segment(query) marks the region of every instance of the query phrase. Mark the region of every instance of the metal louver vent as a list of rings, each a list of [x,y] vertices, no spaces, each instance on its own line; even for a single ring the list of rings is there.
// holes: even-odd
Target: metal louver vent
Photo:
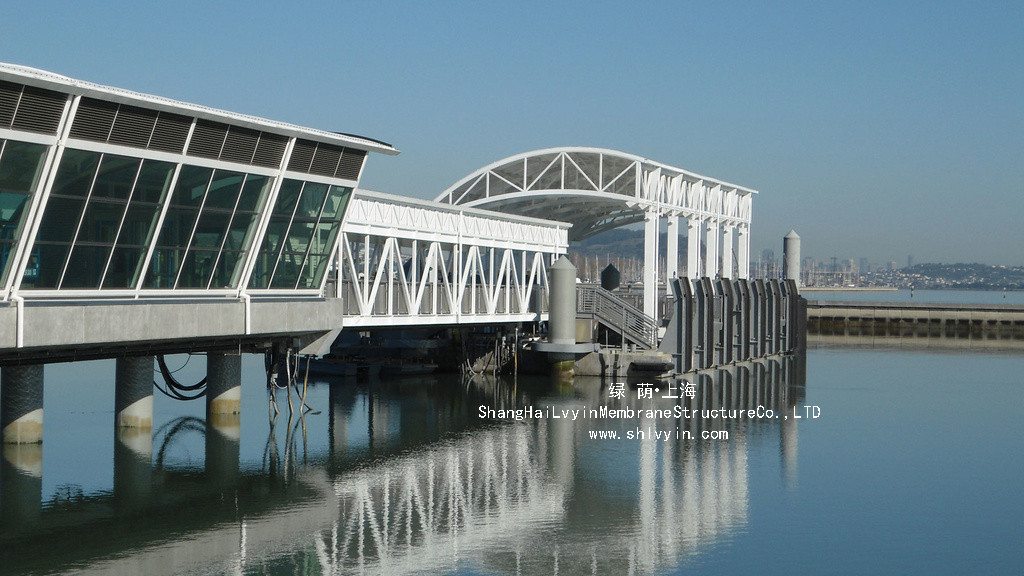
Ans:
[[[79,103],[70,132],[70,137],[103,142],[107,141],[118,108],[118,104],[87,98],[82,98]]]
[[[22,89],[22,85],[0,81],[0,127],[10,127]]]
[[[345,148],[338,166],[335,176],[339,178],[354,180],[358,180],[366,153],[365,151],[348,148]]]
[[[315,174],[329,176],[334,176],[342,153],[342,147],[319,143],[310,167],[310,173]]]
[[[282,159],[287,142],[287,138],[267,133],[261,133],[252,161],[255,165],[275,168],[279,167]]]
[[[182,152],[193,118],[165,112],[160,112],[151,138],[148,145],[149,149],[178,153]]]
[[[317,146],[315,142],[304,140],[297,140],[291,155],[288,167],[289,170],[299,172],[308,173]]]
[[[30,86],[26,86],[23,90],[22,96],[13,119],[12,128],[49,134],[56,134],[68,96],[62,93]]]
[[[260,133],[258,131],[235,126],[231,126],[228,132],[226,140],[220,159],[228,161],[250,164],[252,160],[259,138]]]
[[[112,130],[109,137],[109,142],[124,145],[144,148],[148,145],[158,114],[154,111],[127,105],[121,105],[117,113]]]
[[[228,129],[228,125],[203,120],[199,120],[196,124],[188,150],[188,154],[191,155],[215,159],[219,158]]]

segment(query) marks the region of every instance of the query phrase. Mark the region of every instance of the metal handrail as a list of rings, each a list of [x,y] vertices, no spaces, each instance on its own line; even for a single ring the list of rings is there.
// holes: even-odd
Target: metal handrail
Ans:
[[[591,314],[608,326],[617,330],[626,338],[645,348],[654,348],[657,344],[657,323],[641,310],[609,291],[597,286],[577,285],[577,313]]]

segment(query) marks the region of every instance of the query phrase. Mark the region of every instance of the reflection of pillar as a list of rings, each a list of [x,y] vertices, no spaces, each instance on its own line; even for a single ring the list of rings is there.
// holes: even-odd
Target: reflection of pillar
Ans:
[[[701,245],[700,234],[700,221],[694,217],[688,217],[688,236],[687,259],[687,276],[691,279],[696,279],[701,276],[700,263],[700,249]]]
[[[115,394],[115,419],[117,428],[138,428],[148,430],[152,428],[153,410],[153,385],[154,359],[150,355],[141,357],[125,357],[116,359]]]
[[[665,278],[666,284],[673,278],[678,276],[678,247],[679,243],[678,224],[678,215],[667,216],[667,233],[666,237],[667,243],[667,264]]]
[[[0,369],[0,428],[2,430],[2,441],[6,444],[22,444],[43,442],[43,397],[44,365],[11,366]]]
[[[720,263],[718,254],[719,240],[719,225],[717,221],[709,219],[706,223],[707,241],[705,268],[705,277],[714,278],[718,272]]]
[[[353,387],[347,386],[343,387],[332,384],[329,388],[329,427],[330,453],[332,457],[337,456],[343,459],[347,452],[348,442],[347,438],[348,416],[351,406],[342,402],[342,389],[347,390]]]
[[[737,251],[737,265],[738,271],[737,278],[746,280],[749,276],[749,225],[741,224],[738,228]]]
[[[152,433],[150,428],[126,427],[117,427],[114,449],[114,495],[115,507],[122,512],[131,512],[145,509],[150,503],[152,480]]]
[[[644,313],[652,318],[657,316],[658,287],[658,263],[659,255],[658,244],[659,236],[658,232],[659,216],[656,211],[650,210],[645,213],[643,278],[644,290]]]
[[[733,239],[734,225],[725,225],[722,237],[722,253],[721,258],[722,262],[721,277],[730,279],[734,277],[733,270]]]
[[[240,432],[240,419],[238,414],[220,414],[215,418],[207,420],[205,446],[205,469],[207,477],[212,484],[224,487],[235,485],[239,476]]]
[[[35,525],[40,519],[42,499],[42,444],[37,442],[29,444],[4,444],[2,462],[0,466],[0,521],[6,528],[14,530]]]
[[[240,414],[241,390],[241,356],[237,354],[207,353],[207,385],[206,392],[207,418],[223,415],[229,415]]]

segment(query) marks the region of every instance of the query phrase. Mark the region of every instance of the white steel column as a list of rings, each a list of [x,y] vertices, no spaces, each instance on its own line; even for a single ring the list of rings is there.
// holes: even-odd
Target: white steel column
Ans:
[[[738,256],[737,260],[738,268],[737,278],[746,280],[749,276],[749,225],[741,224],[738,228],[738,239],[737,246]]]
[[[705,267],[705,277],[714,278],[718,272],[719,264],[718,246],[720,242],[719,235],[719,225],[717,221],[710,219],[706,221],[707,243]]]
[[[721,278],[733,278],[733,234],[735,226],[731,224],[724,225],[722,240],[722,250],[721,259],[722,265]]]
[[[650,210],[645,213],[645,232],[643,273],[644,295],[644,313],[652,318],[656,317],[658,294],[658,230],[659,216],[656,210]]]
[[[667,263],[665,280],[667,284],[670,280],[678,275],[678,246],[679,242],[678,223],[679,219],[677,215],[667,216]]]
[[[700,252],[701,242],[700,237],[701,225],[699,220],[692,216],[688,218],[688,239],[687,262],[687,277],[691,279],[696,279],[700,277]]]

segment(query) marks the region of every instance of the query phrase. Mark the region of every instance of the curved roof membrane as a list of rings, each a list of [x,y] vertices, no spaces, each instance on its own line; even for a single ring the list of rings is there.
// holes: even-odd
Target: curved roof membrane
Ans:
[[[643,221],[646,213],[654,212],[660,215],[716,220],[723,223],[750,223],[751,199],[756,190],[736,185],[626,153],[607,149],[579,147],[566,147],[539,150],[512,156],[480,169],[462,179],[436,198],[439,202],[476,207],[572,223],[569,239],[580,240],[610,229]]]

